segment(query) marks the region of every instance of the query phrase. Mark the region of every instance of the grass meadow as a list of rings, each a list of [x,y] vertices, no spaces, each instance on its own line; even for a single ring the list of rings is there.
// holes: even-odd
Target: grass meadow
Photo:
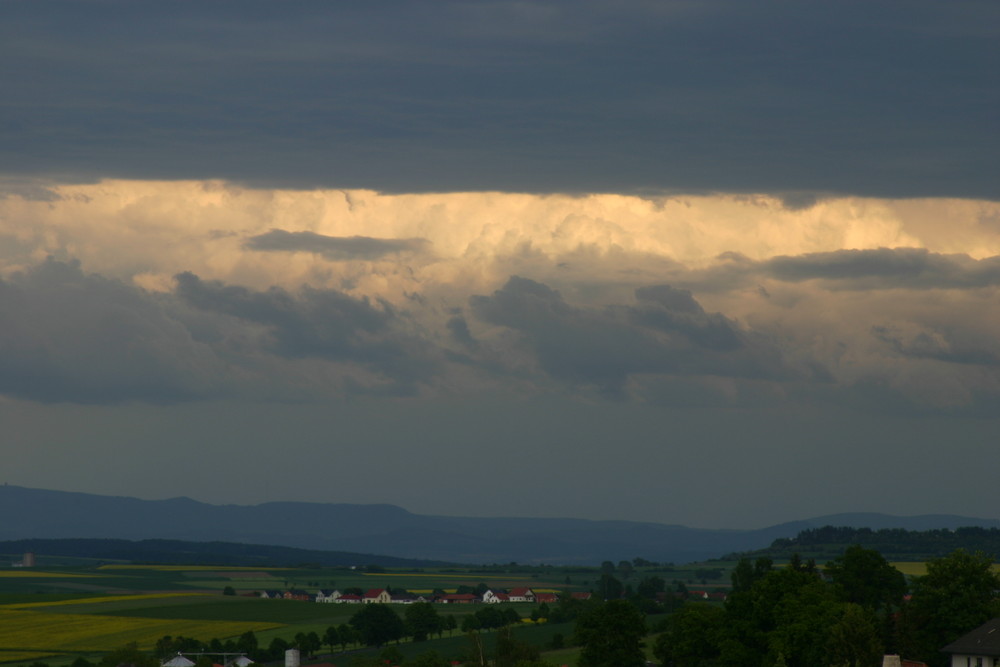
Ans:
[[[320,604],[287,600],[260,599],[255,592],[298,588],[314,592],[320,588],[403,588],[415,593],[429,593],[437,588],[453,593],[458,587],[482,584],[496,588],[530,587],[541,592],[586,588],[597,575],[573,573],[568,585],[566,572],[539,573],[493,572],[453,569],[429,571],[390,571],[371,573],[345,568],[308,569],[97,564],[0,570],[0,664],[14,667],[41,660],[55,667],[66,665],[80,655],[96,661],[101,654],[133,641],[148,651],[164,635],[193,637],[201,640],[234,638],[251,629],[264,647],[276,636],[290,642],[297,633],[314,631],[321,636],[327,627],[347,623],[358,608],[354,605]],[[454,655],[466,650],[469,640],[459,631],[419,643],[400,643],[399,650],[411,657],[433,648],[443,655]],[[547,644],[558,631],[568,637],[573,628],[526,623],[516,632],[527,641]],[[439,607],[439,614],[461,616],[475,612],[476,607],[456,605]],[[527,617],[534,607],[518,604],[518,612]],[[493,643],[493,633],[483,633],[487,647]],[[231,587],[237,595],[222,595],[225,587]]]
[[[436,589],[453,592],[460,586],[485,585],[492,588],[530,587],[537,592],[592,589],[600,576],[596,568],[526,568],[495,566],[487,568],[451,568],[370,572],[346,568],[284,568],[102,564],[49,565],[40,557],[41,568],[0,569],[0,663],[4,667],[21,667],[37,661],[63,667],[80,655],[95,661],[104,653],[134,641],[147,651],[164,635],[226,640],[252,629],[263,647],[276,637],[291,642],[297,633],[313,631],[322,636],[327,627],[346,623],[357,610],[355,605],[319,604],[299,601],[262,599],[256,596],[259,591],[296,588],[315,593],[318,589],[391,588],[426,594]],[[459,631],[419,643],[402,642],[397,648],[408,658],[432,649],[445,656],[457,656],[468,649],[470,640]],[[514,630],[520,639],[548,648],[557,633],[570,640],[573,624],[524,623]],[[728,582],[728,571],[721,581],[699,581],[694,567],[636,572],[635,579],[652,574],[696,588],[710,588]],[[575,666],[576,650],[564,649],[545,656],[552,664]],[[463,617],[474,612],[478,606],[441,605],[438,613]],[[531,616],[533,605],[519,604],[515,607],[524,618]],[[493,644],[495,632],[485,632],[482,639],[488,650]],[[222,594],[230,586],[237,595]],[[366,648],[353,653],[371,653]]]

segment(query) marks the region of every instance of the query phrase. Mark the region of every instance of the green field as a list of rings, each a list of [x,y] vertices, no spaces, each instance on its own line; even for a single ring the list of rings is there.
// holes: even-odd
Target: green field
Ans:
[[[133,641],[148,651],[165,635],[227,640],[252,629],[263,647],[276,637],[291,642],[297,633],[316,632],[321,637],[327,627],[346,623],[358,609],[357,605],[319,604],[299,601],[262,599],[253,594],[262,590],[298,588],[314,592],[320,588],[395,588],[420,593],[440,589],[451,592],[460,586],[474,586],[480,583],[499,588],[528,586],[539,591],[555,591],[567,588],[565,573],[478,572],[466,570],[364,572],[345,568],[307,569],[115,565],[64,566],[0,570],[0,663],[12,667],[42,660],[54,667],[67,664],[80,655],[96,661],[101,654]],[[399,645],[405,655],[416,655],[432,648],[445,656],[464,652],[469,641],[459,630],[424,643]],[[531,641],[548,641],[557,630],[527,623],[517,634]],[[465,605],[439,606],[439,614],[463,616],[477,609]],[[521,616],[530,616],[533,606],[517,605]],[[232,587],[238,595],[222,595],[225,587]]]
[[[342,567],[286,568],[104,564],[46,565],[37,569],[0,569],[0,664],[4,667],[25,667],[38,660],[54,667],[64,667],[80,656],[96,662],[102,654],[134,641],[147,651],[165,634],[226,642],[252,629],[261,648],[278,639],[291,643],[297,634],[314,632],[321,638],[328,627],[348,623],[359,606],[261,598],[256,594],[265,590],[303,589],[314,594],[318,589],[387,588],[425,595],[436,589],[453,593],[459,586],[500,588],[529,587],[538,592],[587,591],[595,587],[600,575],[598,568],[506,566],[404,570],[394,569],[372,572]],[[734,562],[715,561],[678,567],[640,567],[622,582],[634,586],[644,577],[661,576],[670,591],[680,587],[709,591],[727,588]],[[432,649],[449,660],[468,651],[471,641],[458,629],[421,643],[403,642],[394,646],[408,659]],[[522,623],[514,629],[517,639],[548,649],[558,633],[567,644],[572,639],[573,623]],[[482,605],[438,605],[437,612],[461,622]],[[567,648],[545,654],[544,658],[554,665],[576,666],[577,649]],[[924,574],[924,563],[895,563],[908,576]],[[347,656],[327,655],[331,648],[323,646],[318,660],[349,662]],[[526,621],[536,607],[528,603],[512,605]],[[377,651],[349,644],[350,655],[374,655]],[[490,651],[495,640],[495,632],[482,632],[483,644]],[[398,614],[405,615],[405,606],[393,607]]]
[[[164,635],[192,637],[203,641],[232,639],[252,629],[260,646],[267,646],[275,637],[291,643],[297,633],[315,632],[321,637],[328,627],[347,623],[359,607],[355,606],[257,598],[258,591],[296,588],[315,593],[318,589],[375,588],[403,589],[425,595],[436,589],[453,592],[459,587],[483,584],[492,588],[530,587],[537,592],[585,591],[593,588],[600,574],[596,568],[564,567],[492,566],[485,568],[450,568],[369,572],[348,568],[284,568],[107,564],[77,562],[73,565],[50,564],[41,559],[44,566],[37,569],[0,569],[0,662],[6,667],[17,667],[39,661],[60,667],[80,656],[96,661],[103,654],[134,640],[147,651]],[[692,588],[710,590],[728,583],[728,565],[721,576],[706,580],[698,576],[705,573],[694,565],[680,568],[644,568],[634,573],[631,583],[651,574],[662,577],[672,587],[679,581]],[[403,642],[397,647],[408,658],[432,649],[446,657],[459,655],[469,648],[469,640],[459,629],[422,643]],[[524,623],[514,630],[520,640],[547,647],[557,633],[567,640],[572,636],[572,624]],[[437,613],[462,618],[481,609],[479,605],[439,605]],[[552,654],[553,664],[574,666],[576,651],[568,648]],[[528,603],[513,606],[524,619],[536,608]],[[491,648],[495,633],[483,632],[484,645]],[[373,650],[351,646],[353,653],[369,653]],[[231,588],[237,595],[223,595],[225,588]],[[405,607],[394,607],[403,616]]]

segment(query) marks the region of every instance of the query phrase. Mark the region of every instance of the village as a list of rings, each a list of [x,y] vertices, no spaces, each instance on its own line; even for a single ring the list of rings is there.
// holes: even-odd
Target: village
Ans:
[[[315,594],[302,589],[276,590],[266,590],[259,593],[260,599],[277,599],[339,604],[399,604],[403,605],[424,602],[439,604],[489,604],[512,603],[557,604],[561,595],[553,592],[536,592],[529,588],[521,587],[508,590],[486,589],[481,595],[476,593],[442,593],[426,595],[405,592],[394,593],[384,588],[370,589],[362,594],[320,589]],[[682,592],[661,592],[656,595],[657,601],[662,602],[664,598],[671,596],[688,600],[699,600],[725,602],[728,594],[722,591],[686,590]],[[593,592],[568,592],[570,598],[582,601],[591,600]]]
[[[387,589],[381,588],[370,589],[362,594],[332,590],[320,590],[314,594],[301,589],[279,590],[267,590],[260,593],[259,597],[263,599],[280,599],[339,604],[409,604],[420,602],[428,602],[440,604],[480,604],[515,603],[556,604],[559,599],[558,594],[550,592],[534,592],[531,588],[519,587],[508,591],[488,589],[480,595],[475,593],[443,593],[428,595],[414,595],[408,592],[392,593]],[[580,600],[590,600],[593,594],[589,592],[572,592],[570,597]]]

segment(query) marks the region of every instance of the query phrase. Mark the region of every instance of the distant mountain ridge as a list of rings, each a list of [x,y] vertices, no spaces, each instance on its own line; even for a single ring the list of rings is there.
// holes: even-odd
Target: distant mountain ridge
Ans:
[[[291,547],[224,542],[200,542],[154,539],[136,541],[102,538],[33,538],[11,541],[0,541],[0,553],[13,555],[31,552],[49,557],[67,557],[106,561],[116,561],[173,565],[214,565],[222,567],[296,567],[303,566],[364,567],[371,566],[415,568],[454,566],[445,562],[346,552],[299,549]]]
[[[275,502],[256,505],[213,505],[186,498],[150,500],[0,485],[0,541],[49,538],[96,538],[138,540],[154,539],[275,545],[313,550],[376,554],[404,558],[478,564],[515,562],[526,563],[591,564],[640,557],[655,561],[683,563],[767,547],[776,539],[793,537],[806,528],[837,526],[921,530],[969,526],[1000,527],[1000,520],[944,515],[900,517],[874,513],[835,514],[753,530],[710,530],[647,522],[536,518],[484,518],[417,515],[391,504],[358,505],[293,502]]]

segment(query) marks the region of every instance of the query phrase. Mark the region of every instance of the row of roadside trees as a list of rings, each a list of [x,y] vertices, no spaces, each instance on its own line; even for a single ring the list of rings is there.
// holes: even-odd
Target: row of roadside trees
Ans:
[[[915,578],[909,590],[905,578],[876,551],[853,545],[821,571],[812,563],[794,559],[789,567],[775,568],[769,559],[742,560],[733,574],[733,588],[724,607],[691,602],[668,618],[656,640],[654,653],[663,664],[678,667],[774,667],[862,667],[879,665],[884,653],[895,653],[942,667],[948,662],[939,649],[1000,613],[997,597],[1000,581],[991,568],[992,558],[959,550],[927,563],[927,575]]]

